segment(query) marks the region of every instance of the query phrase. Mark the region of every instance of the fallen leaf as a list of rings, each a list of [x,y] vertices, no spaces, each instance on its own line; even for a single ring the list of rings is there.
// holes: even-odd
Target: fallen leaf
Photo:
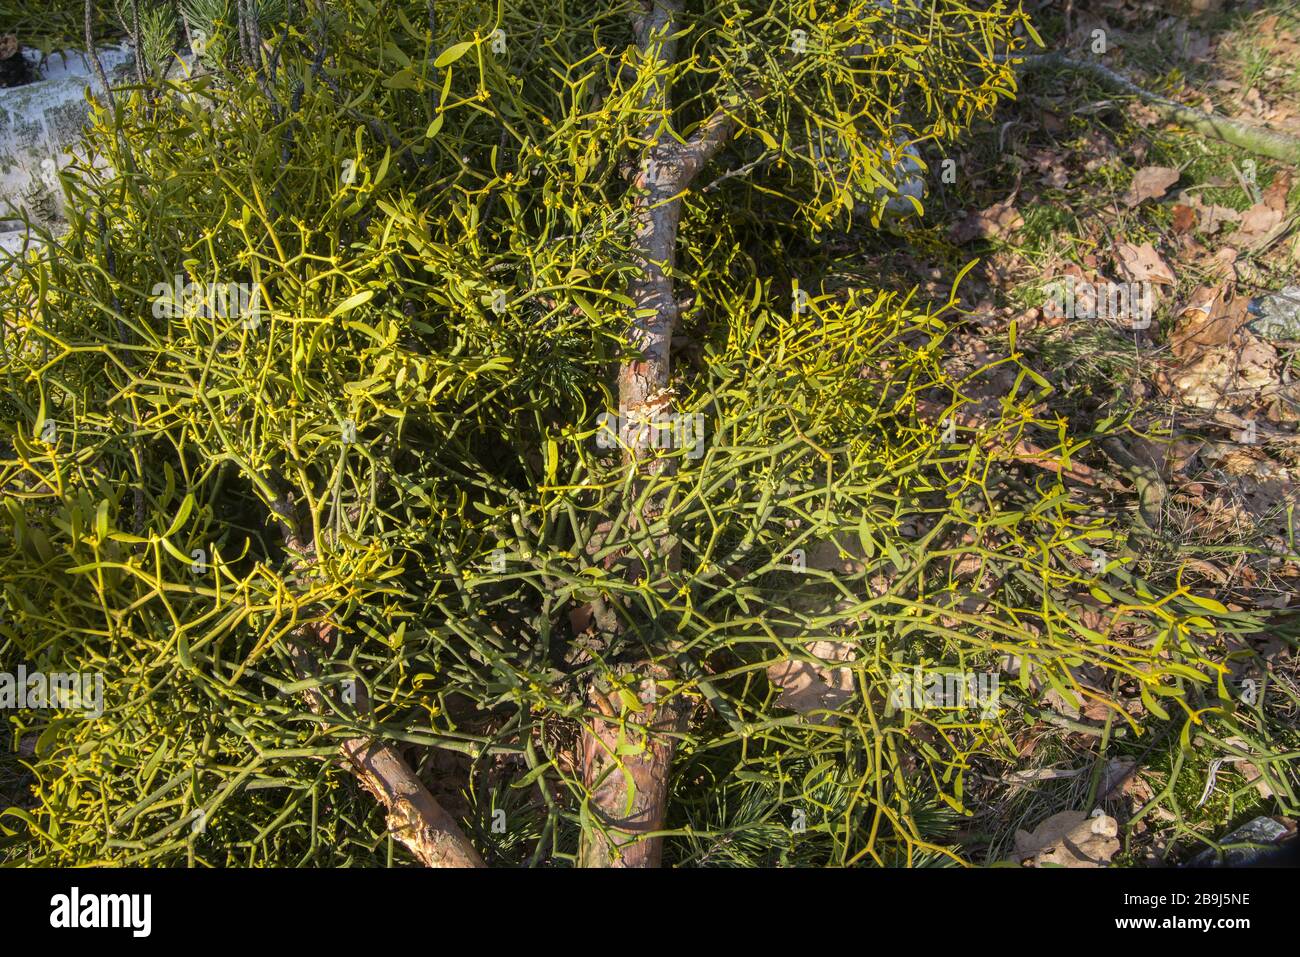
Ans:
[[[1135,778],[1137,765],[1136,760],[1130,757],[1110,758],[1103,772],[1098,793],[1103,800],[1119,796]]]
[[[1163,121],[1163,116],[1155,110],[1138,101],[1134,100],[1129,107],[1129,115],[1137,124],[1143,127],[1151,127]]]
[[[1051,816],[1032,831],[1017,830],[1015,837],[1015,858],[1020,863],[1035,867],[1053,865],[1071,868],[1096,868],[1106,865],[1120,849],[1117,820],[1100,812],[1090,816],[1081,811],[1066,811]]]
[[[594,623],[594,615],[590,603],[573,608],[569,612],[569,619],[572,630],[575,635],[584,634]]]
[[[782,690],[775,705],[803,714],[826,710],[833,711],[851,698],[854,692],[852,669],[801,660],[786,660],[769,665],[766,672],[770,681]],[[811,655],[824,661],[852,661],[855,656],[853,647],[846,642],[816,641],[806,647]]]
[[[951,238],[955,243],[964,244],[977,239],[993,239],[1002,238],[1010,235],[1023,226],[1024,220],[1020,213],[1008,202],[996,204],[980,212],[970,216],[954,224],[950,232]]]
[[[1261,202],[1255,204],[1242,215],[1238,229],[1231,237],[1232,241],[1248,248],[1252,248],[1263,243],[1283,220],[1285,215],[1285,211]]]
[[[1224,246],[1215,251],[1213,255],[1197,264],[1206,271],[1209,277],[1214,277],[1224,281],[1234,281],[1238,278],[1237,274],[1236,263],[1240,253],[1234,246]]]
[[[1186,405],[1207,410],[1218,410],[1235,406],[1249,405],[1255,400],[1253,394],[1277,387],[1278,377],[1274,369],[1278,361],[1276,350],[1256,337],[1248,336],[1243,339],[1239,338],[1232,344],[1207,348],[1198,358],[1167,377],[1169,383]]]
[[[1242,759],[1234,761],[1234,767],[1248,783],[1252,783],[1260,795],[1267,800],[1275,797],[1273,790],[1263,776],[1261,771],[1252,762]],[[1224,739],[1224,743],[1245,752],[1249,753],[1253,750],[1244,740],[1239,737],[1234,736]]]
[[[1131,282],[1149,282],[1167,285],[1176,285],[1176,279],[1169,266],[1150,243],[1146,242],[1140,245],[1125,243],[1119,243],[1116,248],[1116,260],[1119,271]]]
[[[858,536],[836,535],[829,539],[819,541],[806,551],[805,563],[807,568],[832,572],[843,575],[854,575],[860,573],[865,567],[866,557]]]
[[[1176,204],[1172,207],[1174,231],[1179,234],[1189,233],[1196,225],[1198,217],[1196,211],[1193,207],[1183,204]]]
[[[1230,342],[1245,322],[1247,301],[1242,297],[1233,299],[1227,285],[1201,287],[1193,293],[1190,303],[1182,312],[1170,337],[1171,350],[1176,357],[1183,360],[1194,358],[1208,347],[1224,345]]]
[[[1040,174],[1043,184],[1053,188],[1065,188],[1069,182],[1069,178],[1063,157],[1057,152],[1047,149],[1037,149],[1030,154],[1029,159]]]
[[[1199,219],[1199,230],[1206,235],[1212,235],[1219,231],[1224,224],[1241,222],[1241,214],[1236,210],[1230,207],[1213,204],[1204,204],[1198,197],[1194,197],[1189,204],[1197,211]]]
[[[1044,701],[1055,713],[1074,720],[1078,720],[1081,714],[1079,703],[1053,689],[1048,690],[1044,695]]]
[[[1168,190],[1180,177],[1179,171],[1172,168],[1156,166],[1148,166],[1138,171],[1134,176],[1132,184],[1122,199],[1126,206],[1134,207],[1148,199],[1157,199],[1163,197]]]
[[[1268,207],[1284,214],[1287,207],[1287,197],[1290,191],[1292,183],[1292,176],[1289,170],[1283,169],[1278,172],[1261,196],[1261,202]]]

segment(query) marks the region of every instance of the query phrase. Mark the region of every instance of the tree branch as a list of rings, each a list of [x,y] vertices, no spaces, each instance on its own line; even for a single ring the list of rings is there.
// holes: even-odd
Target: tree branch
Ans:
[[[649,143],[634,181],[633,252],[641,273],[628,284],[634,312],[625,336],[640,355],[620,366],[618,380],[620,411],[635,420],[670,401],[670,349],[679,309],[672,278],[684,193],[734,132],[734,120],[721,109],[702,123],[684,145],[669,132],[672,109],[667,68],[676,57],[675,21],[680,15],[682,3],[656,0],[633,25],[640,50],[656,59],[660,73],[649,86],[644,105],[652,113],[643,138]],[[662,860],[662,838],[653,835],[664,827],[671,762],[678,736],[685,730],[691,710],[681,696],[658,702],[656,681],[673,676],[669,668],[644,660],[634,670],[648,678],[637,691],[639,709],[622,720],[617,696],[610,700],[594,687],[589,697],[596,716],[583,732],[580,753],[584,783],[590,795],[589,811],[604,827],[584,831],[578,859],[582,866],[657,867]],[[647,475],[672,469],[675,459],[654,457],[651,429],[635,429],[627,453],[627,464]],[[652,522],[662,508],[662,501],[650,501],[643,520]],[[657,544],[672,565],[678,560],[665,536]],[[641,747],[636,753],[626,754],[628,744]]]
[[[339,748],[365,789],[371,792],[385,807],[390,833],[427,867],[485,867],[484,862],[454,819],[446,812],[418,778],[396,747],[371,737],[356,737],[344,741]],[[320,678],[318,648],[330,644],[331,625],[318,621],[296,629],[286,646],[300,680]],[[316,558],[316,542],[302,531],[306,526],[286,491],[281,490],[270,506],[278,521],[286,547],[301,556],[295,563],[295,568],[301,568]],[[369,709],[364,687],[354,679],[355,714],[364,715]],[[323,713],[327,702],[323,689],[308,691],[308,700],[313,712]],[[331,700],[330,705],[341,707],[339,702]]]
[[[95,47],[93,23],[94,4],[92,0],[85,0],[84,9],[84,34],[88,57],[104,90],[105,101],[110,109],[115,109],[115,98]]]

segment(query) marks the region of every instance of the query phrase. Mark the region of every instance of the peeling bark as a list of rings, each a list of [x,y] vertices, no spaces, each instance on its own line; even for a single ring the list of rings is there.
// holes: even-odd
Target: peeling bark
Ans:
[[[390,745],[370,739],[359,738],[346,741],[340,749],[350,762],[362,785],[385,806],[390,833],[405,846],[427,867],[448,868],[482,868],[485,864],[452,817],[440,806],[395,748]]]
[[[594,690],[591,694],[592,705],[605,717],[596,720],[591,731],[583,733],[580,758],[584,782],[591,792],[589,811],[608,831],[590,827],[583,837],[579,864],[586,867],[654,868],[661,864],[663,839],[651,836],[664,827],[670,768],[677,736],[686,730],[690,709],[679,697],[659,704],[642,689],[642,709],[625,723],[618,719],[619,703]],[[640,754],[616,756],[619,749],[628,746],[645,748]],[[652,678],[669,676],[665,669],[657,669]]]

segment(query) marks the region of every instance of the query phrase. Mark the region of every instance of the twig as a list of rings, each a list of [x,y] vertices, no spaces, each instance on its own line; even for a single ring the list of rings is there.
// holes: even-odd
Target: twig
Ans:
[[[97,54],[94,41],[93,20],[94,5],[93,0],[85,0],[84,30],[87,55],[95,69],[98,78],[103,88],[107,104],[112,110],[116,108],[115,99],[106,74]]]
[[[134,61],[138,83],[143,88],[146,84],[145,66],[143,56],[143,44],[138,0],[131,0],[132,25],[131,29]]]

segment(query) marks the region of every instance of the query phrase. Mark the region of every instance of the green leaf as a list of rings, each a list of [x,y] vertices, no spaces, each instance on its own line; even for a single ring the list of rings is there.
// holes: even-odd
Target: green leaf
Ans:
[[[168,529],[165,533],[164,537],[169,537],[175,534],[182,527],[189,516],[194,506],[194,497],[192,493],[188,493],[184,498],[179,508],[177,513]]]
[[[547,439],[546,444],[546,477],[548,485],[554,485],[558,466],[558,445],[556,441],[552,439]]]
[[[1139,686],[1140,696],[1143,703],[1150,712],[1162,720],[1168,720],[1169,716],[1168,712],[1161,706],[1156,701],[1154,697],[1150,692],[1145,682],[1142,682]]]
[[[1229,613],[1228,608],[1215,599],[1204,597],[1189,593],[1187,597],[1195,604],[1217,614],[1225,615]]]
[[[104,542],[108,536],[108,512],[110,504],[108,500],[104,500],[99,503],[96,511],[95,524],[96,536],[99,542]]]
[[[453,45],[445,50],[435,59],[434,66],[440,69],[444,68],[455,62],[465,55],[465,53],[475,45],[473,41],[464,41]]]
[[[330,314],[330,318],[349,312],[368,302],[374,296],[375,292],[371,289],[367,289],[353,295],[338,304]]]
[[[405,68],[382,81],[382,86],[388,89],[405,90],[417,90],[421,88],[422,81],[419,75],[409,68]]]

